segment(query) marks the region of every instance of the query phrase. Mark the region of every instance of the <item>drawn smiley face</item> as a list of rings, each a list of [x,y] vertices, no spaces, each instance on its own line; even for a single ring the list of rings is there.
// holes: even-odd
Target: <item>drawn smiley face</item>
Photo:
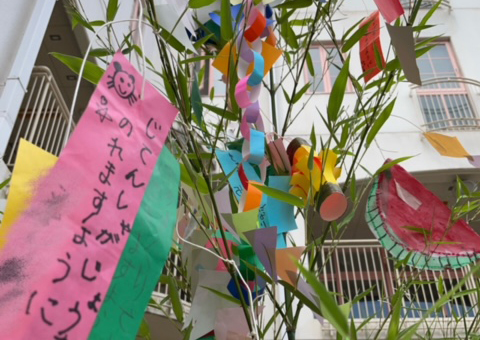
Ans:
[[[138,99],[134,93],[135,89],[135,80],[134,76],[130,74],[123,70],[121,65],[118,61],[113,63],[115,70],[114,74],[108,76],[110,80],[107,83],[108,88],[114,88],[117,94],[122,98],[127,99],[130,105],[132,105]]]

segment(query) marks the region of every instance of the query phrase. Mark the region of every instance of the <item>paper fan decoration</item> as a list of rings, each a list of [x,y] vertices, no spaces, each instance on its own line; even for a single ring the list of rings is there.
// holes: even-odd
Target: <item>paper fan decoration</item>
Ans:
[[[480,236],[463,220],[459,220],[455,223],[451,222],[451,210],[442,201],[398,164],[378,176],[374,183],[368,200],[366,212],[366,220],[371,230],[385,248],[398,260],[402,260],[412,253],[408,260],[407,264],[420,269],[441,270],[449,268],[456,269],[477,261],[480,256]]]

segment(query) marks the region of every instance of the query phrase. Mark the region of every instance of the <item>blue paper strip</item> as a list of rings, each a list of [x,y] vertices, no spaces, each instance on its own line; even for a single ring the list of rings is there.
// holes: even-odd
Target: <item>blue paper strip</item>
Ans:
[[[232,171],[237,170],[230,176],[229,181],[230,185],[237,199],[240,200],[244,189],[238,174],[238,166],[242,163],[246,175],[248,179],[258,182],[262,182],[260,178],[253,167],[249,162],[242,162],[242,155],[240,152],[233,150],[228,151],[216,150],[216,154],[218,159],[225,174],[225,175],[229,175]],[[262,202],[259,211],[259,218],[261,227],[269,227],[268,218],[266,211],[267,199],[267,195],[263,195]]]
[[[263,56],[259,53],[255,51],[253,51],[254,59],[254,69],[248,80],[248,85],[251,86],[255,86],[260,85],[264,76],[265,69],[265,65]]]
[[[249,152],[250,154],[248,160],[252,163],[257,164],[261,164],[265,156],[265,133],[254,129],[250,129],[250,148]]]
[[[268,195],[267,206],[267,215],[271,226],[277,226],[279,234],[282,233],[297,229],[297,227],[294,215],[294,206],[282,201],[273,198]],[[290,176],[270,176],[269,179],[268,185],[273,188],[287,192],[289,191],[291,178]]]

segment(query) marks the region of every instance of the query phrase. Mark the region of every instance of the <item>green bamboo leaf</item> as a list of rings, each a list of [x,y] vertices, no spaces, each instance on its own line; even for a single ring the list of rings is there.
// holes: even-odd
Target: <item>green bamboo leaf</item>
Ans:
[[[212,112],[220,116],[225,118],[225,119],[233,121],[237,121],[238,119],[238,117],[233,113],[225,109],[210,105],[204,103],[201,105],[207,109]]]
[[[349,73],[349,68],[350,56],[345,61],[345,62],[334,84],[331,92],[329,98],[327,109],[328,117],[331,122],[335,122],[337,120],[343,100],[346,89]]]
[[[200,8],[205,7],[214,3],[217,0],[189,0],[189,7],[193,9],[197,9]]]
[[[394,295],[393,300],[392,298],[393,304],[393,310],[392,315],[390,319],[390,322],[387,335],[387,339],[397,339],[398,337],[400,325],[401,312],[402,306],[402,290],[399,289]]]
[[[420,227],[412,226],[402,226],[402,228],[418,233],[422,234],[425,236],[431,236],[432,233],[431,230],[425,229]]]
[[[198,78],[194,76],[194,80],[192,85],[191,94],[191,104],[193,109],[197,124],[201,125],[203,118],[203,109],[201,95],[199,85],[197,79]]]
[[[1,190],[6,187],[9,183],[11,179],[11,178],[12,177],[8,178],[1,183],[0,184],[0,190]]]
[[[393,160],[390,162],[385,164],[377,170],[374,176],[376,176],[385,171],[389,169],[395,165],[399,163],[407,160],[415,156],[406,156],[408,157],[403,157]]]
[[[83,74],[83,78],[90,82],[97,85],[103,75],[104,71],[101,67],[87,60],[86,62]],[[54,52],[49,53],[68,67],[77,74],[79,74],[83,60],[84,59],[55,52]]]
[[[97,49],[92,49],[89,54],[89,56],[94,57],[103,57],[113,55],[115,52],[105,48],[95,48]]]
[[[168,280],[168,293],[172,307],[172,308],[177,319],[182,324],[184,315],[182,305],[180,298],[178,289],[172,277],[169,277]]]
[[[200,286],[205,289],[206,289],[219,296],[228,301],[232,302],[236,304],[241,305],[241,301],[235,298],[229,294],[226,294],[212,288],[204,286]]]
[[[349,333],[348,318],[345,317],[342,311],[330,292],[326,288],[323,283],[319,281],[314,273],[309,270],[305,268],[297,261],[297,265],[307,282],[315,291],[320,301],[320,308],[322,312],[322,316],[330,322],[335,328],[339,333],[342,337],[348,337]]]
[[[222,24],[220,28],[221,32],[221,36],[224,41],[227,42],[231,40],[233,36],[233,32],[231,11],[231,7],[230,0],[221,0],[221,8],[220,12],[221,22]]]
[[[306,55],[306,61],[308,70],[310,75],[313,77],[315,76],[315,71],[312,59],[310,54],[309,51]]]
[[[187,59],[185,59],[180,61],[180,64],[184,64],[193,63],[201,61],[215,58],[215,56],[213,55],[203,55],[205,56],[200,56]]]
[[[342,49],[342,53],[346,53],[347,52],[364,36],[365,36],[372,22],[368,22],[368,23],[358,28],[358,29],[349,39],[344,42]]]
[[[112,21],[114,20],[117,13],[119,7],[118,2],[118,0],[109,0],[107,8],[107,21]]]
[[[294,104],[300,100],[303,95],[304,95],[311,85],[311,83],[307,83],[295,94],[292,100],[293,104]]]
[[[305,8],[311,6],[313,2],[313,0],[288,0],[281,4],[276,6],[276,8],[282,8],[289,9],[296,8],[294,9],[301,8]]]
[[[184,164],[180,163],[181,171],[181,181],[187,185],[193,188],[198,188],[198,189],[201,193],[206,194],[209,192],[208,187],[204,178],[194,173],[192,172],[194,171],[189,172],[187,168]],[[192,176],[193,174],[194,178],[192,180]]]
[[[215,34],[211,33],[198,40],[193,44],[195,49],[198,49],[204,45],[207,41],[213,37],[215,36],[213,35]]]
[[[443,0],[439,0],[441,1],[437,1],[434,5],[425,15],[422,19],[418,26],[424,26],[426,25],[428,21],[433,15],[441,5],[443,2]]]
[[[304,201],[300,198],[284,191],[269,187],[265,186],[261,184],[257,184],[253,183],[252,185],[253,185],[265,194],[271,197],[286,203],[296,206],[300,208],[304,208],[305,206]]]
[[[387,121],[391,114],[395,104],[396,98],[395,98],[388,104],[375,121],[370,130],[367,136],[367,141],[366,139],[367,147],[372,143],[372,142],[386,121]]]
[[[89,25],[96,26],[101,26],[105,24],[105,21],[101,20],[94,20],[96,21],[92,21],[88,22],[91,24]]]

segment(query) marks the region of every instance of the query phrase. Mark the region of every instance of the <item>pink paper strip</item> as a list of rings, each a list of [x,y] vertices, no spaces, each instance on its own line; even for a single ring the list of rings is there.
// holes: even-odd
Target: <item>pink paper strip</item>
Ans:
[[[139,98],[143,78],[119,51],[115,56],[96,89],[81,120],[53,170],[39,185],[31,206],[13,227],[7,244],[0,256],[0,332],[2,339],[87,339],[103,302],[132,227],[153,170],[177,111],[151,84],[146,83],[144,100]]]
[[[384,18],[388,23],[390,23],[395,20],[399,17],[404,14],[404,10],[399,0],[374,0],[375,3],[380,12]]]

